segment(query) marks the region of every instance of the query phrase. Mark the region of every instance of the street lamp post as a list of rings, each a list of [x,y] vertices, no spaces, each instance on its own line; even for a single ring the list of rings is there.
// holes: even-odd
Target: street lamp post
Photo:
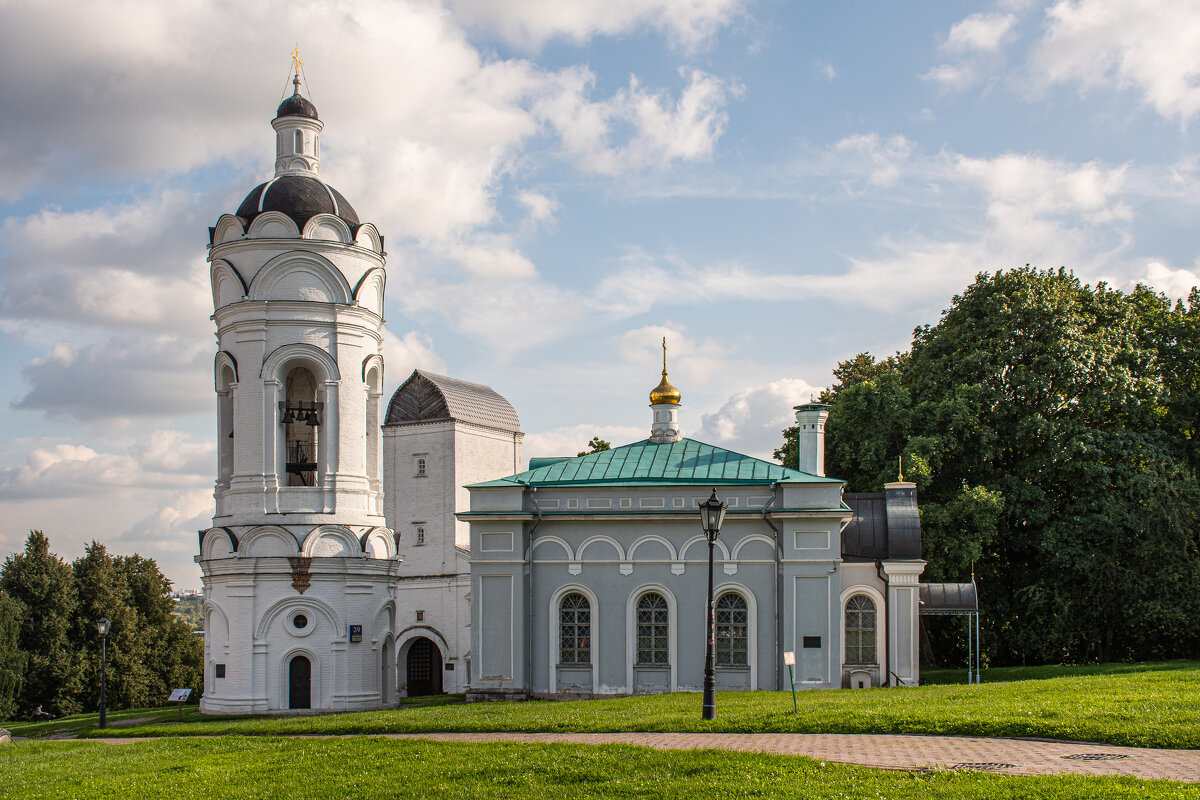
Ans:
[[[106,618],[102,618],[96,622],[97,628],[102,640],[102,656],[100,690],[99,701],[99,720],[98,727],[102,729],[106,728],[106,641],[110,625],[110,621]]]
[[[713,720],[716,714],[715,701],[715,687],[714,640],[715,634],[714,617],[713,578],[714,546],[726,513],[726,505],[718,499],[714,487],[711,497],[703,503],[699,504],[702,526],[708,542],[708,573],[706,635],[706,648],[703,687],[703,702],[702,719]]]

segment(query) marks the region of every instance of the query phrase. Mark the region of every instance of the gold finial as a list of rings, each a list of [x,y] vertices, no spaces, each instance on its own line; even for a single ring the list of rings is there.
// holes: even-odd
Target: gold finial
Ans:
[[[902,455],[898,456],[898,482],[904,482]]]
[[[291,55],[293,63],[294,75],[293,83],[295,87],[295,93],[299,95],[300,89],[300,73],[303,62],[300,56],[297,42],[295,47]]]
[[[669,404],[680,405],[681,393],[669,382],[666,361],[666,336],[662,338],[663,360],[662,380],[650,393],[650,405],[663,404]]]

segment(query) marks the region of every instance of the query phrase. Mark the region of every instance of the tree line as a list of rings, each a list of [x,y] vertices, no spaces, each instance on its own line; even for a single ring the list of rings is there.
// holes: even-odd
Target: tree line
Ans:
[[[986,654],[994,664],[1074,663],[1197,656],[1200,650],[1200,293],[1195,288],[1183,303],[1141,286],[1125,293],[1102,284],[1086,286],[1068,271],[1026,268],[982,274],[942,314],[937,324],[916,328],[910,350],[879,359],[866,352],[836,366],[833,385],[820,398],[831,406],[826,428],[826,474],[846,479],[848,491],[879,491],[885,482],[895,480],[901,458],[904,476],[918,484],[927,581],[964,581],[977,574]],[[961,649],[959,628],[932,624],[934,650],[945,655]],[[796,429],[791,427],[775,457],[797,464]]]
[[[139,555],[113,556],[96,540],[85,547],[84,554],[70,564],[52,552],[48,538],[40,531],[32,531],[22,552],[8,556],[0,568],[0,719],[28,716],[37,705],[59,716],[98,708],[102,643],[95,623],[102,617],[111,620],[107,641],[106,706],[113,709],[162,705],[173,688],[192,688],[197,698],[202,686],[203,641],[175,615],[170,583],[153,560]]]

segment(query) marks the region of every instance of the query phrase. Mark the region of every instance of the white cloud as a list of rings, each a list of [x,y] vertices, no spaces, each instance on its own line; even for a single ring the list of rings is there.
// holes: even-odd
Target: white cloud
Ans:
[[[688,384],[697,385],[708,384],[727,370],[731,351],[728,347],[711,338],[700,339],[689,336],[685,326],[668,322],[661,325],[650,325],[627,331],[616,339],[616,354],[626,362],[638,368],[637,374],[651,375],[662,370],[662,338],[667,339],[667,366],[672,383],[681,389]],[[687,393],[683,400],[687,403]]]
[[[884,187],[894,185],[900,177],[902,169],[913,153],[915,144],[902,135],[895,135],[885,138],[880,137],[876,132],[864,134],[855,134],[844,138],[835,144],[834,150],[862,159],[868,167],[870,183],[875,186]]]
[[[703,415],[696,438],[757,457],[772,460],[772,452],[783,444],[782,430],[795,423],[794,406],[807,402],[821,392],[824,387],[815,386],[800,378],[784,378],[762,385],[745,388],[729,397],[716,412]]]
[[[997,52],[1009,37],[1018,20],[1017,15],[1010,13],[1005,14],[986,12],[981,12],[970,15],[952,26],[942,47],[945,51],[953,53],[984,52]]]
[[[468,23],[494,31],[507,41],[523,47],[537,48],[550,39],[561,38],[580,43],[598,35],[614,35],[630,33],[642,28],[661,31],[677,44],[690,49],[703,45],[744,11],[746,0],[586,0],[563,2],[559,0],[451,0],[452,8]]]
[[[533,433],[526,433],[523,442],[522,452],[525,458],[572,456],[587,449],[587,445],[592,437],[598,437],[608,442],[615,447],[645,439],[649,434],[649,416],[645,429],[628,426],[591,424],[585,423]]]
[[[45,356],[32,360],[22,371],[32,388],[13,404],[18,409],[41,411],[53,419],[89,422],[105,421],[123,424],[134,418],[161,418],[210,411],[212,407],[211,345],[203,340],[193,342],[169,335],[133,339],[113,338],[77,349],[64,341],[54,345]]]
[[[921,77],[939,85],[943,90],[953,92],[962,91],[978,83],[990,74],[1000,69],[1005,63],[1003,48],[1015,38],[1014,29],[1020,18],[1014,13],[978,12],[968,16],[953,25],[939,49],[955,60],[935,66]]]
[[[701,70],[679,70],[687,83],[676,100],[664,91],[648,88],[632,74],[628,85],[605,101],[592,101],[590,97],[595,77],[589,69],[581,67],[558,73],[555,91],[548,93],[535,104],[534,112],[561,136],[565,152],[583,168],[602,175],[615,175],[652,168],[660,169],[677,162],[709,159],[728,121],[725,106],[729,93],[742,91]],[[623,142],[613,143],[616,134],[622,127],[630,132]]]
[[[24,464],[0,469],[0,500],[14,501],[79,499],[98,495],[127,496],[130,491],[145,489],[176,489],[184,487],[202,487],[211,482],[215,469],[215,446],[210,442],[196,442],[176,431],[163,430],[151,433],[130,445],[124,453],[100,452],[86,445],[64,442],[35,446],[29,450]],[[179,449],[178,454],[168,454],[164,448],[170,445]]]
[[[1127,288],[1132,289],[1138,283],[1148,285],[1174,299],[1186,299],[1194,287],[1200,286],[1200,261],[1192,269],[1182,268],[1175,268],[1161,261],[1151,261],[1144,263],[1141,273],[1129,281]]]
[[[1063,83],[1077,84],[1082,92],[1100,87],[1135,88],[1161,116],[1187,122],[1200,108],[1200,5],[1174,0],[1060,0],[1046,10],[1045,31],[1030,57],[1033,82],[1044,85]]]
[[[385,380],[388,387],[385,391],[385,404],[394,389],[416,369],[424,369],[439,374],[445,374],[447,367],[446,362],[435,352],[432,340],[429,336],[416,331],[410,331],[400,337],[385,328],[383,332],[383,343],[382,347],[385,369]]]
[[[525,208],[529,221],[533,223],[540,223],[552,221],[559,204],[557,200],[549,194],[529,189],[517,193],[516,200]]]
[[[833,65],[827,62],[820,62],[818,66],[820,74],[827,80],[831,81],[836,77],[837,73]]]

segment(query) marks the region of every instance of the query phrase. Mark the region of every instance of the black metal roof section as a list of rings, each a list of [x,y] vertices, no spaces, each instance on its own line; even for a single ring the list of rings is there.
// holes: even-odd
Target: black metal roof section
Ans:
[[[911,484],[890,484],[885,487],[886,512],[887,516],[888,554],[891,559],[921,559],[921,533],[916,488]]]
[[[919,614],[924,615],[950,615],[978,613],[978,599],[975,583],[920,583],[919,588]]]
[[[888,558],[888,542],[887,519],[884,494],[880,493],[843,493],[843,501],[853,510],[853,515],[842,535],[842,557],[851,560],[867,560],[871,561]]]
[[[235,215],[245,220],[247,225],[259,214],[271,211],[281,212],[290,217],[301,230],[310,218],[321,213],[333,214],[344,220],[353,230],[360,225],[359,217],[347,200],[337,191],[316,177],[303,175],[283,175],[256,187],[246,196]]]
[[[506,431],[520,432],[520,424],[516,412],[506,399],[487,386],[414,369],[412,374],[396,391],[389,404],[385,425],[396,426],[455,420]]]
[[[843,501],[853,510],[853,516],[842,534],[842,557],[848,560],[921,559],[921,535],[916,490],[911,484],[890,484],[883,493],[843,493]]]
[[[297,89],[297,92],[285,99],[279,106],[277,110],[276,119],[283,117],[293,116],[304,117],[312,119],[319,119],[317,111],[313,103],[299,94]]]

